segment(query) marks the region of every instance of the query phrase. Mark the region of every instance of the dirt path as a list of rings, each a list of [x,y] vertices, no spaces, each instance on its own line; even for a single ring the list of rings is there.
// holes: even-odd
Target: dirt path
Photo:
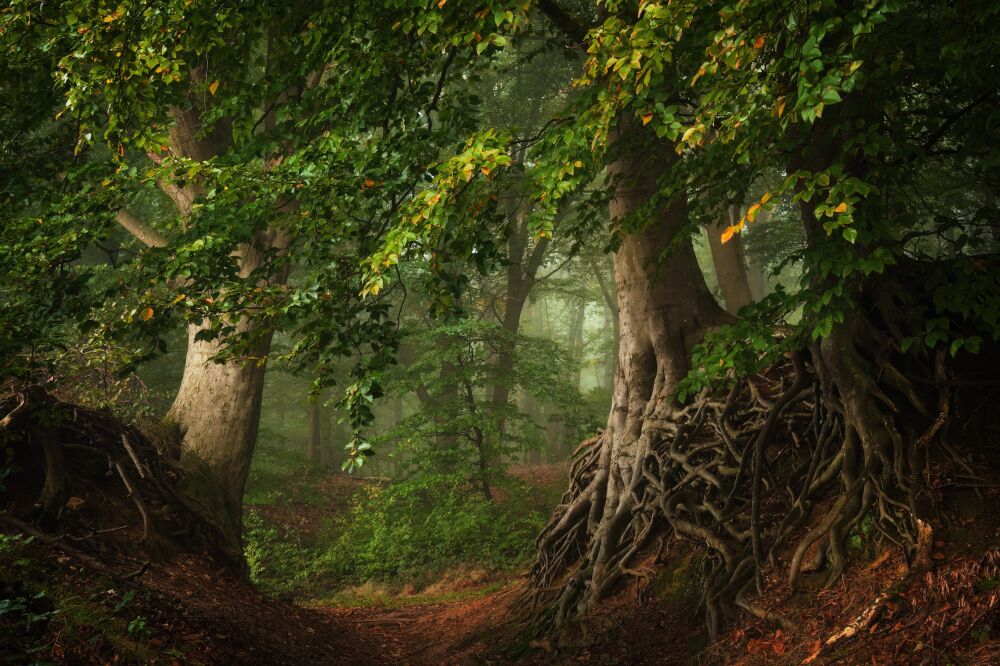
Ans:
[[[699,646],[691,641],[703,634],[703,627],[689,611],[656,604],[637,604],[634,597],[625,596],[604,608],[580,634],[571,637],[569,644],[562,647],[547,643],[529,642],[511,622],[511,608],[517,608],[520,583],[514,583],[494,593],[473,599],[443,603],[416,604],[399,608],[330,608],[324,610],[339,622],[386,645],[393,664],[412,666],[520,664],[524,665],[621,664],[677,666],[690,663]]]
[[[516,590],[512,586],[498,592],[474,599],[442,603],[414,604],[394,609],[373,607],[351,608],[330,608],[325,611],[339,623],[351,626],[354,631],[368,635],[377,642],[384,642],[394,663],[421,666],[470,663],[485,664],[510,663],[511,657],[503,652],[503,646],[498,642],[491,646],[484,644],[483,632],[493,628],[502,627],[508,618],[508,604]]]

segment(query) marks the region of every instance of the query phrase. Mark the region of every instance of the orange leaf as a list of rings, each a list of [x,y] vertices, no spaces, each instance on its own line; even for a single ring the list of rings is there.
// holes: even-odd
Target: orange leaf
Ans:
[[[804,659],[801,663],[803,665],[811,663],[816,660],[820,653],[822,648],[822,644],[818,639],[809,644],[810,651],[810,655]]]
[[[362,187],[365,189],[374,187],[376,183],[375,182],[374,180],[370,178],[366,178],[363,183]]]
[[[154,311],[152,307],[147,307],[141,311],[140,315],[141,321],[147,321],[154,317]]]
[[[650,112],[646,113],[641,116],[643,125],[648,125],[651,121],[653,118],[654,113]]]
[[[732,238],[735,233],[739,231],[739,226],[729,226],[721,235],[721,242],[724,244],[728,242]]]
[[[834,208],[834,212],[837,213],[843,213],[847,211],[848,206],[846,202],[842,202]]]
[[[220,83],[219,80],[214,80],[209,86],[209,92],[214,96],[219,87]]]
[[[481,167],[481,171],[484,175],[489,176],[490,176],[491,172],[491,168],[483,166],[485,167]]]
[[[440,0],[437,5],[439,9],[442,9],[446,3],[448,1],[446,0]]]
[[[776,101],[775,108],[775,112],[778,117],[781,117],[785,108],[787,100],[783,97],[777,99]]]
[[[749,222],[754,223],[755,219],[761,208],[761,203],[756,203],[751,206],[747,211],[746,218]]]
[[[765,41],[763,36],[759,36],[754,42],[754,48],[756,49],[760,49],[764,45],[764,41]]]

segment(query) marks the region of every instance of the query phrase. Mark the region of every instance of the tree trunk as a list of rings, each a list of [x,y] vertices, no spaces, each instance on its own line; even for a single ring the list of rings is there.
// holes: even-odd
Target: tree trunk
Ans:
[[[259,324],[249,317],[238,320],[236,334],[253,336],[255,343],[247,358],[219,363],[211,360],[226,347],[227,339],[197,340],[196,336],[210,325],[207,321],[189,325],[188,346],[181,386],[166,418],[178,427],[181,435],[181,464],[187,474],[183,484],[189,494],[205,506],[210,517],[218,523],[232,552],[241,554],[242,498],[258,433],[264,381],[264,365],[270,349],[272,332],[260,332]],[[225,152],[231,144],[231,124],[223,118],[205,131],[198,108],[193,107],[173,111],[174,124],[170,132],[171,148],[174,154],[200,161],[208,160]],[[159,186],[173,201],[185,226],[191,218],[192,204],[203,192],[203,185],[195,180],[182,186],[162,181]],[[263,264],[264,256],[254,247],[242,246],[232,249],[239,261],[241,278],[246,278]],[[258,233],[257,241],[262,247],[282,250],[288,243],[287,234],[278,230]],[[277,205],[277,210],[287,212],[296,208],[293,200]],[[273,282],[280,283],[287,279],[287,272],[271,278]],[[192,75],[194,80],[205,80],[200,67]]]
[[[724,213],[724,218],[708,228],[709,240],[714,266],[727,311],[735,315],[741,308],[753,302],[754,298],[751,292],[740,235],[736,233],[724,244],[720,237],[727,227],[738,223],[740,214],[738,206],[726,206]]]
[[[581,300],[571,308],[571,316],[567,347],[572,365],[571,385],[579,391],[581,386],[583,355],[583,336],[587,302]]]
[[[607,316],[606,321],[610,321],[612,331],[613,341],[611,362],[606,365],[602,388],[610,389],[612,387],[617,366],[620,343],[620,332],[617,296],[612,290],[605,278],[605,267],[592,260],[591,266],[607,307]]]
[[[316,466],[321,462],[322,434],[322,405],[321,400],[310,398],[308,405],[309,428],[307,453],[309,461]]]
[[[634,539],[624,538],[633,518],[635,503],[647,481],[641,470],[663,421],[675,410],[674,391],[689,369],[691,351],[708,330],[732,318],[719,308],[705,282],[689,239],[672,243],[687,222],[687,201],[678,200],[657,211],[645,231],[625,236],[613,259],[620,323],[620,346],[607,431],[582,446],[571,472],[571,489],[538,540],[539,556],[532,570],[532,589],[544,590],[579,557],[578,566],[560,590],[554,621],[559,626],[607,594],[623,573]],[[609,166],[608,172],[617,189],[609,209],[613,220],[632,215],[656,193],[658,177],[673,164],[673,153],[668,149],[650,158],[652,151],[630,154]],[[625,132],[640,131],[632,121],[619,132],[617,139]]]
[[[184,488],[189,495],[200,502],[222,529],[229,547],[239,550],[242,520],[242,499],[258,432],[265,368],[254,360],[217,363],[211,359],[224,348],[224,341],[199,341],[194,338],[203,329],[203,325],[191,325],[189,329],[188,347],[181,387],[165,419],[178,427],[181,435],[181,464],[185,471]],[[268,351],[271,337],[269,333],[258,344],[254,356],[264,359]],[[248,330],[255,325],[246,320],[239,328]]]
[[[501,324],[506,333],[515,334],[519,331],[522,313],[529,294],[534,284],[536,274],[543,261],[548,244],[548,239],[541,239],[535,246],[531,253],[527,254],[529,236],[527,223],[528,209],[520,207],[511,214],[511,223],[507,242],[508,258]],[[503,345],[499,353],[496,364],[495,379],[491,395],[491,408],[495,421],[494,425],[497,441],[493,443],[494,450],[491,455],[490,466],[495,467],[500,464],[501,454],[499,450],[506,427],[506,410],[510,397],[510,378],[513,374],[515,359],[515,350],[512,345]]]

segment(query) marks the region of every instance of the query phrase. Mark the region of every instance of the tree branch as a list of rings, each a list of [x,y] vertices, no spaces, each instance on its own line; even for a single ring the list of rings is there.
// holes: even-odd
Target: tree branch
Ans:
[[[132,214],[123,208],[116,214],[116,222],[125,229],[137,239],[149,247],[165,247],[167,244],[167,239],[154,229],[145,224]]]

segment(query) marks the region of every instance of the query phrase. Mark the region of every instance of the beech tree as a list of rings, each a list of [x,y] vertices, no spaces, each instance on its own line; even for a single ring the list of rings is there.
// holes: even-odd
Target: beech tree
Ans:
[[[2,15],[4,61],[54,82],[56,93],[40,111],[73,136],[74,169],[54,176],[66,201],[75,201],[73,214],[40,197],[11,212],[6,237],[22,236],[19,246],[50,246],[61,232],[63,242],[45,267],[71,262],[88,242],[110,235],[112,219],[146,248],[120,269],[119,291],[92,295],[94,307],[106,296],[106,309],[99,314],[84,302],[77,313],[101,336],[123,327],[137,327],[154,340],[162,329],[182,319],[189,330],[184,379],[166,419],[178,429],[187,490],[225,531],[235,551],[239,546],[242,494],[258,429],[263,374],[274,330],[292,331],[296,341],[288,357],[312,365],[320,387],[331,379],[326,371],[341,354],[363,359],[346,399],[356,426],[371,418],[371,394],[378,394],[377,370],[390,360],[395,328],[389,317],[389,295],[376,283],[361,284],[360,260],[382,241],[380,233],[414,194],[436,155],[466,134],[477,100],[465,89],[444,89],[459,70],[468,72],[506,44],[497,29],[523,19],[500,2],[485,10],[394,0],[361,10],[340,2],[256,3],[233,6],[176,0],[111,6],[89,0],[43,3],[14,1]],[[160,219],[143,219],[134,208],[158,196],[166,196],[174,210]],[[12,136],[24,146],[44,130],[43,119],[31,117],[35,134]],[[358,439],[351,460],[361,462],[366,449]],[[9,276],[24,258],[8,253]],[[85,208],[72,189],[90,194]]]
[[[896,2],[701,3],[606,1],[598,8],[550,1],[536,5],[566,48],[586,50],[575,97],[532,147],[536,238],[548,237],[562,201],[578,194],[577,209],[606,209],[611,221],[621,340],[608,428],[577,449],[568,492],[541,536],[527,594],[547,627],[558,627],[592,607],[632,572],[629,565],[665,527],[708,549],[705,594],[709,629],[715,634],[738,609],[778,621],[752,600],[782,547],[792,549],[786,577],[793,588],[803,570],[828,566],[827,584],[835,583],[846,565],[845,539],[862,520],[868,520],[919,569],[927,561],[931,460],[951,470],[965,465],[945,437],[953,409],[947,360],[997,340],[995,244],[983,230],[997,223],[990,192],[996,173],[991,151],[995,75],[982,35],[995,8]],[[782,201],[796,205],[808,246],[789,248],[788,259],[801,261],[805,274],[799,289],[774,293],[733,319],[710,296],[691,249],[692,219],[708,219],[729,201],[754,201],[718,234],[722,246]],[[465,174],[481,169],[495,179],[510,162],[508,145],[498,133],[482,129],[453,164]],[[420,216],[429,235],[464,204],[455,195],[467,179],[444,172]],[[947,189],[926,193],[922,173],[951,169]],[[832,502],[805,536],[797,536],[823,498]]]
[[[659,330],[657,354],[636,354],[627,325],[634,284],[618,277],[623,332],[618,379],[631,378],[618,385],[608,430],[583,447],[572,472],[570,492],[541,537],[533,577],[536,598],[547,604],[552,583],[560,580],[552,619],[558,626],[607,594],[665,521],[676,534],[707,547],[709,555],[705,586],[709,628],[714,633],[737,608],[778,621],[751,600],[766,565],[808,519],[823,494],[834,497],[831,507],[793,547],[786,574],[793,589],[803,569],[828,566],[827,585],[836,581],[846,566],[845,537],[865,518],[907,555],[916,571],[928,561],[930,459],[961,469],[964,464],[944,436],[955,398],[948,390],[948,358],[998,339],[996,309],[988,304],[996,280],[996,246],[978,232],[997,221],[987,193],[996,174],[988,146],[975,141],[995,119],[986,106],[997,98],[990,65],[978,39],[993,8],[885,3],[746,3],[721,7],[701,3],[607,2],[607,17],[587,33],[584,79],[600,89],[591,111],[600,120],[595,145],[606,131],[609,147],[620,141],[623,116],[634,127],[641,123],[673,145],[646,153],[679,154],[666,169],[673,172],[642,194],[651,205],[643,249],[680,233],[683,223],[655,232],[665,216],[682,217],[684,192],[699,188],[726,202],[776,167],[785,174],[754,193],[756,201],[719,236],[725,244],[783,196],[797,202],[808,242],[803,287],[793,294],[778,293],[732,324],[702,301],[700,286],[665,317],[674,327]],[[935,205],[904,194],[921,188],[922,172],[954,167],[957,197],[939,201],[951,214],[934,214]],[[686,262],[684,243],[674,248],[641,302],[655,308],[658,294],[692,284],[676,274]],[[628,255],[642,257],[626,236],[616,254],[616,275],[622,275]],[[956,234],[929,254],[917,239],[947,235]],[[641,377],[652,387],[620,406]],[[764,381],[770,398],[746,389],[753,381]],[[777,445],[784,437],[806,444],[797,450]],[[938,52],[955,59],[942,70]],[[611,215],[626,212],[616,197]],[[799,308],[805,313],[796,323],[788,315]]]

